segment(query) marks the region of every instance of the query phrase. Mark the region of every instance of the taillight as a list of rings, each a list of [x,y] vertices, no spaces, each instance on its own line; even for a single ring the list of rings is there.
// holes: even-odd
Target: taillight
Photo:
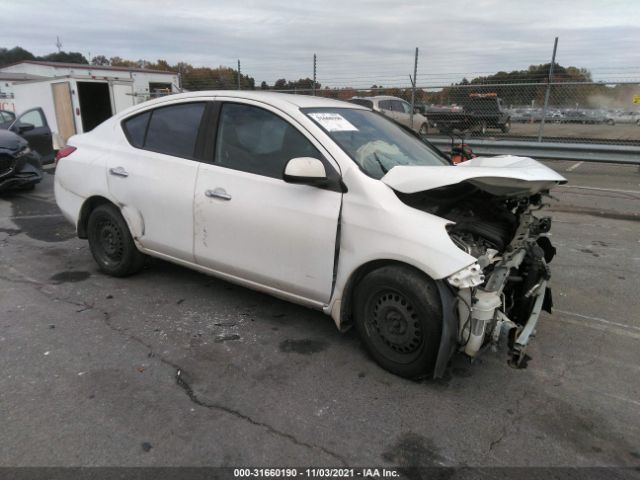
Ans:
[[[76,147],[67,145],[58,151],[55,157],[55,165],[63,158],[68,156],[72,153],[77,149]]]

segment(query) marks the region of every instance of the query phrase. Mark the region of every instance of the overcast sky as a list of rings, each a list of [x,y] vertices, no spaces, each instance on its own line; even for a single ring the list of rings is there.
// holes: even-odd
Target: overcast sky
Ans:
[[[250,1],[232,0],[111,0],[107,1],[69,0],[54,2],[42,0],[0,0],[3,27],[0,31],[0,45],[9,48],[19,45],[39,56],[56,50],[56,36],[60,36],[64,51],[81,51],[86,56],[104,55],[135,59],[185,61],[197,66],[235,65],[241,59],[242,71],[261,81],[272,83],[278,78],[295,79],[312,75],[313,53],[318,54],[318,82],[334,86],[406,85],[413,68],[414,48],[420,48],[418,85],[434,85],[502,70],[524,69],[530,65],[550,62],[554,36],[560,36],[557,60],[561,65],[573,65],[591,69],[595,78],[640,80],[640,1],[636,0],[511,0],[447,0],[393,1],[389,0],[300,2],[277,0]]]

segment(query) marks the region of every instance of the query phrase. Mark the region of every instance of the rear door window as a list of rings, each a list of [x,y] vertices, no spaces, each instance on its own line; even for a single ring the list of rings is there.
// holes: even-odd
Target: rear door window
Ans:
[[[164,154],[186,158],[194,158],[197,138],[205,106],[204,102],[173,105],[152,110],[144,144],[144,149]]]
[[[391,111],[393,110],[392,101],[388,100],[383,100],[379,101],[379,108],[383,110]]]
[[[126,136],[132,146],[168,155],[191,159],[195,157],[196,144],[206,102],[193,102],[167,106],[148,111],[125,120],[122,125]]]

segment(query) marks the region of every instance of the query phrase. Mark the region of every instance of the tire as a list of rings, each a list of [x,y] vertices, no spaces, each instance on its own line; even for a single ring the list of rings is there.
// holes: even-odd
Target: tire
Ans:
[[[428,125],[427,123],[423,123],[420,127],[419,132],[418,130],[419,135],[424,136],[426,136],[428,133]]]
[[[511,127],[511,123],[508,119],[501,127],[502,134],[503,133],[509,133]]]
[[[415,378],[425,376],[433,371],[441,338],[442,318],[440,298],[435,283],[422,273],[408,266],[390,265],[375,270],[366,275],[357,285],[354,296],[354,318],[357,331],[367,351],[380,366],[390,372],[405,378]]]
[[[487,130],[487,125],[486,121],[483,121],[478,124],[479,129],[478,130],[481,135],[485,135]]]
[[[90,213],[87,230],[90,249],[95,261],[103,272],[111,276],[122,277],[134,274],[141,270],[144,264],[145,256],[139,252],[133,240],[126,223],[119,210],[113,204],[101,204]]]
[[[607,122],[608,125],[613,126],[615,125],[615,121],[612,119],[608,119]]]

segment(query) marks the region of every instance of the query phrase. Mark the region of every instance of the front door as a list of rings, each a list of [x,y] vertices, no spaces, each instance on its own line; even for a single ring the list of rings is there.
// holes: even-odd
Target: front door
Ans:
[[[197,263],[224,273],[316,302],[328,303],[331,293],[336,247],[337,228],[342,192],[304,185],[287,183],[282,179],[285,165],[290,158],[309,157],[322,159],[329,176],[337,177],[337,172],[328,160],[301,130],[275,111],[248,103],[221,103],[213,163],[200,165],[194,196],[194,250]]]
[[[11,130],[18,134],[27,140],[31,148],[41,155],[43,165],[53,161],[53,150],[52,135],[45,116],[41,108],[35,108],[22,113],[11,126]]]

